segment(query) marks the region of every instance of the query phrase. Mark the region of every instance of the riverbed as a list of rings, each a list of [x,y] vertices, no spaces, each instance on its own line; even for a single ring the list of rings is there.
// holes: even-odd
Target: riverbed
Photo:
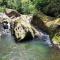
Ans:
[[[31,40],[26,42],[18,43],[16,43],[12,35],[2,35],[4,36],[0,37],[0,60],[60,60],[60,51],[59,50],[52,47],[49,47],[49,46],[45,44],[41,41],[38,39]]]

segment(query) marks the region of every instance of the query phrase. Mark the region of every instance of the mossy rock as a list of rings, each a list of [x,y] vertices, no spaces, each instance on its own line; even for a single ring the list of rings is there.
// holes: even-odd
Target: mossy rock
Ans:
[[[52,40],[55,45],[55,43],[56,41],[56,44],[60,44],[60,35],[56,34],[55,35]]]
[[[14,33],[17,41],[26,40],[24,39],[29,40],[30,38],[34,38],[34,34],[35,36],[34,31],[31,24],[29,20],[31,20],[32,17],[31,17],[27,15],[21,15],[19,19],[14,22],[14,28],[13,28],[15,33]]]

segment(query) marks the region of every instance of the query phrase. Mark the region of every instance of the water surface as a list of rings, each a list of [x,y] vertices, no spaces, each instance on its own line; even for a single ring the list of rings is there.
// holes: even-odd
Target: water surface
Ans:
[[[58,50],[48,46],[49,45],[46,45],[41,41],[39,39],[30,41],[28,42],[20,43],[16,43],[14,39],[11,35],[3,35],[5,36],[0,37],[0,60],[60,60],[60,52]]]

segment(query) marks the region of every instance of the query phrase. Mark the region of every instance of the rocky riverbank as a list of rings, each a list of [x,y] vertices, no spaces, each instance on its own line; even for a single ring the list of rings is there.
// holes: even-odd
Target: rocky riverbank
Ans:
[[[2,24],[5,20],[6,21],[11,25],[11,32],[14,36],[17,41],[26,40],[32,39],[36,37],[41,37],[42,35],[42,33],[38,30],[42,30],[42,31],[47,33],[48,34],[49,34],[51,40],[54,45],[59,44],[56,46],[59,47],[60,45],[59,46],[60,41],[59,43],[60,37],[60,18],[56,18],[47,16],[42,13],[43,12],[38,12],[38,14],[36,15],[30,15],[32,14],[28,15],[24,15],[20,14],[16,11],[11,9],[8,9],[8,11],[7,9],[5,13],[0,13],[0,21]],[[55,38],[57,33],[58,37],[57,35],[58,40]],[[55,41],[55,42],[54,43],[54,41]],[[57,41],[58,41],[58,42],[57,43]],[[55,43],[56,41],[56,44]]]

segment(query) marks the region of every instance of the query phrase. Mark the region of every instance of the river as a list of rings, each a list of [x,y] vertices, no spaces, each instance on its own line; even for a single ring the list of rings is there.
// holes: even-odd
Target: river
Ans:
[[[8,35],[4,35],[1,37],[0,38],[0,60],[60,60],[60,51],[57,49],[50,47],[49,46],[45,44],[41,41],[39,39],[35,39],[27,42],[20,43],[16,43],[13,37],[9,34]]]

